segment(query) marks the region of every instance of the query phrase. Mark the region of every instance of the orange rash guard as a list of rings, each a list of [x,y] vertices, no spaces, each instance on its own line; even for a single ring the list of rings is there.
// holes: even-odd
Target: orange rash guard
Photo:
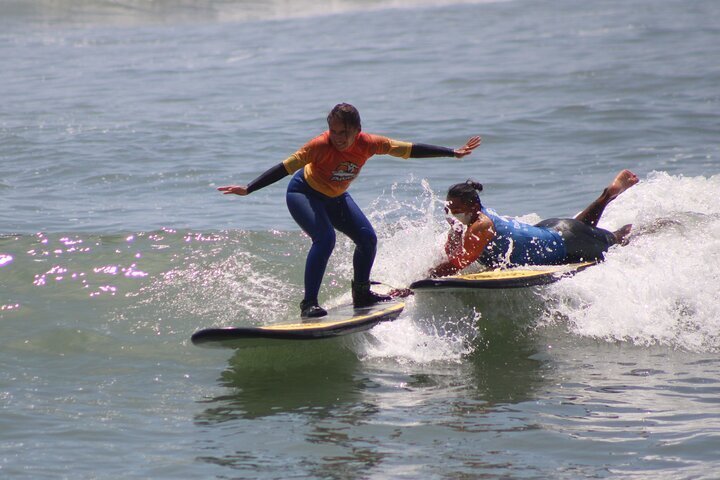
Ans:
[[[331,144],[328,130],[308,142],[283,162],[286,171],[291,174],[303,167],[305,179],[314,190],[330,197],[337,197],[346,191],[352,181],[356,178],[363,166],[370,157],[377,154],[385,154],[406,159],[410,157],[412,143],[393,140],[383,136],[368,134],[360,131],[351,147],[343,151],[339,151]]]
[[[478,231],[473,231],[472,227],[468,228],[464,231],[451,228],[445,248],[449,263],[455,266],[459,270],[463,269],[478,259],[487,245],[495,236],[495,230],[490,223],[491,227]]]

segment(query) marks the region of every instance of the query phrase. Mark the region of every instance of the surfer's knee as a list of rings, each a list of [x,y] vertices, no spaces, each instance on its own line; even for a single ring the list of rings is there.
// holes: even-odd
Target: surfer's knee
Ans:
[[[336,242],[336,236],[334,231],[330,231],[320,235],[315,236],[312,238],[313,244],[313,248],[327,252],[328,256],[332,252],[335,246]]]
[[[357,246],[362,248],[376,250],[377,242],[377,237],[375,231],[371,228],[361,228],[358,233],[357,237],[355,238],[355,242]]]

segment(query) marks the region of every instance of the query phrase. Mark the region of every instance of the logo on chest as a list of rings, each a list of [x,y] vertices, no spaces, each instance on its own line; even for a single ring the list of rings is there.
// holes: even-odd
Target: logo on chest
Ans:
[[[338,165],[336,169],[332,173],[330,179],[333,181],[337,181],[341,182],[353,180],[358,174],[360,170],[359,166],[353,163],[349,162],[343,162]]]

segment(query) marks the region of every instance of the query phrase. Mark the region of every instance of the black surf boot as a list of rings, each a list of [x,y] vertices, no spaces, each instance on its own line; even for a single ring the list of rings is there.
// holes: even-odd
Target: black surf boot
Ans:
[[[301,318],[315,318],[322,317],[327,315],[327,311],[319,306],[318,302],[315,298],[315,300],[304,300],[300,303],[301,313]]]
[[[380,302],[392,301],[392,297],[386,295],[375,293],[370,290],[370,282],[357,282],[353,280],[352,283],[352,295],[354,307],[358,308],[370,306]]]

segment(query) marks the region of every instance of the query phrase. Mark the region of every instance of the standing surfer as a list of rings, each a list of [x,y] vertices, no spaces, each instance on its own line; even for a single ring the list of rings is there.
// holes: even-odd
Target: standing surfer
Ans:
[[[404,158],[450,157],[461,158],[470,154],[481,142],[481,137],[474,136],[458,149],[393,140],[383,136],[369,134],[362,131],[359,112],[353,105],[343,103],[335,106],[327,116],[328,130],[308,142],[288,158],[268,170],[247,185],[220,186],[218,190],[226,194],[247,195],[294,173],[287,188],[286,203],[293,218],[312,239],[312,245],[307,257],[304,276],[305,294],[300,306],[302,318],[321,317],[328,313],[319,306],[318,295],[327,264],[335,245],[335,230],[342,232],[355,243],[353,262],[352,298],[356,308],[391,299],[370,290],[370,274],[376,253],[377,238],[373,227],[346,190],[357,176],[367,160],[375,154],[384,154]]]

